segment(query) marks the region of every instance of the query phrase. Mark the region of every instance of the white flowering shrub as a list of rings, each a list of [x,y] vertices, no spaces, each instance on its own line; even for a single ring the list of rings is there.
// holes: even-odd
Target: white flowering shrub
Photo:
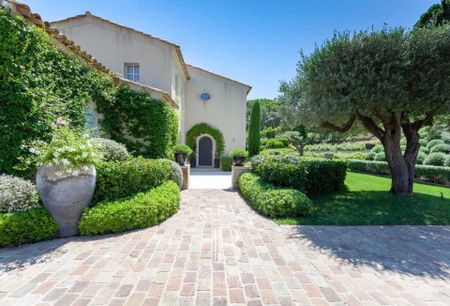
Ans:
[[[91,139],[89,135],[80,131],[72,130],[66,126],[59,126],[54,132],[51,141],[48,143],[42,142],[34,143],[34,144],[30,151],[36,155],[37,164],[38,166],[42,165],[61,166],[65,169],[80,169],[87,165],[92,165],[100,160],[101,156],[97,143]]]
[[[8,213],[18,211],[26,210],[40,205],[39,202],[39,198],[34,185],[29,181],[25,180],[21,178],[8,175],[0,175],[0,213]]]

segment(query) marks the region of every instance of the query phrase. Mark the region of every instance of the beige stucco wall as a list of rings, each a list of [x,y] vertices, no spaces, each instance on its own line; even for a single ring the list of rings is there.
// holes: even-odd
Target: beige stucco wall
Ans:
[[[188,82],[186,93],[185,124],[187,132],[194,124],[203,122],[207,123],[221,131],[224,137],[225,143],[225,155],[234,147],[245,149],[246,141],[246,98],[249,88],[243,85],[196,68],[188,65],[188,70],[191,78]],[[212,98],[208,101],[204,103],[199,97],[202,92],[208,92]]]

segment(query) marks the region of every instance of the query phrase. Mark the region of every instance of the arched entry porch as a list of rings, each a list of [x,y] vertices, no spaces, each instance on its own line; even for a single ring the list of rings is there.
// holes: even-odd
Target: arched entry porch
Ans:
[[[216,141],[211,135],[207,134],[202,134],[197,137],[196,142],[197,151],[196,152],[196,167],[214,167],[214,162],[216,151]]]

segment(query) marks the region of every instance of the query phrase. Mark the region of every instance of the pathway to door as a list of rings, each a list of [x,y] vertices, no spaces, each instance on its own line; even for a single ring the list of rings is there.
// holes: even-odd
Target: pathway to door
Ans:
[[[159,226],[118,235],[54,240],[27,246],[0,250],[0,305],[77,305],[96,304],[121,305],[331,305],[450,305],[449,267],[450,255],[450,227],[301,227],[279,226],[251,210],[237,192],[224,190],[199,190],[182,191],[182,206],[180,212]]]

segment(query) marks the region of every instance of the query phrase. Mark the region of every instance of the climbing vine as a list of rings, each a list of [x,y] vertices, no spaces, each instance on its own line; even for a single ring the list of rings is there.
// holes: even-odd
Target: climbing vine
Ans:
[[[194,157],[196,153],[196,141],[197,137],[203,134],[208,134],[213,137],[216,143],[216,158],[220,158],[224,151],[224,141],[223,134],[218,130],[205,123],[200,123],[195,125],[187,132],[186,137],[186,144],[191,147],[193,151]]]

